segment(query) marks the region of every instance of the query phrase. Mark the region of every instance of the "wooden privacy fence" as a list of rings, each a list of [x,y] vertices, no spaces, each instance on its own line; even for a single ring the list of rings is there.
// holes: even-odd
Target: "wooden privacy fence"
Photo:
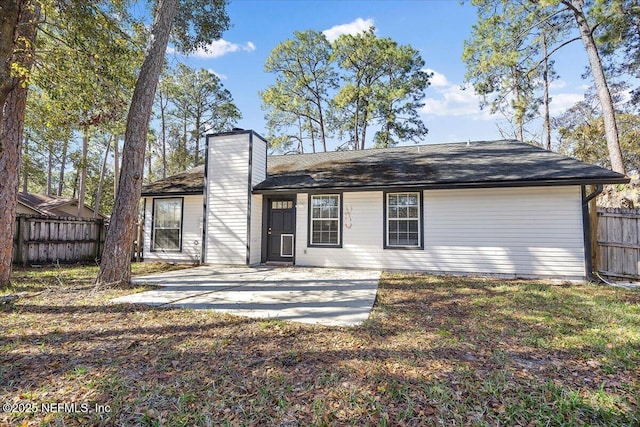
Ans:
[[[106,230],[106,225],[103,219],[67,217],[55,217],[19,214],[16,219],[14,240],[13,261],[25,265],[36,263],[63,262],[73,262],[93,260],[100,257],[103,247]]]
[[[635,280],[640,280],[640,209],[606,208],[598,208],[598,243],[599,247],[598,270],[603,275]]]

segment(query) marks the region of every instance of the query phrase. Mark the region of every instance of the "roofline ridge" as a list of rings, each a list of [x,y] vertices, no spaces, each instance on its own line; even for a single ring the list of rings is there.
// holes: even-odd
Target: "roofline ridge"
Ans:
[[[451,146],[456,145],[476,144],[481,143],[515,142],[532,145],[515,139],[498,139],[494,140],[474,140],[450,142],[429,143],[409,145],[402,145],[390,147],[372,147],[359,150],[336,150],[311,153],[306,153],[276,154],[268,155],[268,157],[281,157],[304,156],[309,156],[326,154],[330,153],[349,152],[378,151],[387,150],[405,149],[415,147]]]

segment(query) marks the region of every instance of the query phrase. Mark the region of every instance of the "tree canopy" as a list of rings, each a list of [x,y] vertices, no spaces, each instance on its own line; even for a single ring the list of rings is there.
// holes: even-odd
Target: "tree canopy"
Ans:
[[[623,0],[612,2],[597,0],[586,3],[581,0],[556,0],[541,2],[494,0],[473,0],[473,4],[478,8],[478,22],[474,26],[471,38],[467,41],[463,58],[468,65],[467,78],[484,95],[495,94],[494,102],[508,100],[513,110],[514,124],[519,130],[516,137],[524,139],[522,128],[528,110],[536,114],[536,90],[535,79],[542,74],[548,81],[549,59],[566,45],[575,41],[582,42],[589,64],[589,74],[593,80],[601,109],[611,167],[620,173],[625,170],[621,152],[614,106],[609,87],[610,83],[605,70],[614,63],[603,62],[603,54],[608,54],[610,60],[620,48],[634,49],[634,42],[623,42],[613,36],[630,32],[631,24],[637,17],[637,7]],[[635,11],[628,16],[624,14],[625,9]],[[550,101],[546,91],[545,101]]]
[[[410,46],[400,45],[392,39],[376,36],[374,27],[364,32],[353,35],[343,35],[330,44],[324,34],[314,31],[295,32],[293,39],[282,42],[272,51],[265,64],[265,70],[276,74],[276,81],[262,93],[263,104],[266,111],[270,138],[275,141],[275,146],[285,150],[304,151],[304,142],[309,141],[313,152],[317,151],[316,140],[327,151],[327,140],[337,138],[342,149],[364,149],[367,143],[367,131],[373,126],[377,128],[373,140],[376,146],[385,147],[394,145],[402,141],[419,141],[428,132],[418,113],[431,75],[423,69],[425,64],[418,51]]]

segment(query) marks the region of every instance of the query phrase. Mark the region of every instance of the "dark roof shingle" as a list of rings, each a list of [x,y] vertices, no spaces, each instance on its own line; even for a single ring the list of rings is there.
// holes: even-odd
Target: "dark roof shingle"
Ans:
[[[417,186],[431,188],[519,185],[531,185],[545,183],[566,183],[627,182],[623,175],[527,144],[513,140],[459,143],[397,147],[385,149],[373,149],[357,151],[342,151],[314,154],[273,156],[268,159],[269,177],[254,188],[259,192],[266,191],[333,188]]]
[[[258,184],[254,189],[257,193],[300,190],[399,187],[446,188],[465,187],[476,187],[579,184],[628,182],[628,178],[615,172],[514,140],[500,140],[396,147],[384,149],[374,149],[293,155],[268,156],[268,175],[266,180]],[[175,193],[202,193],[204,186],[204,167],[198,167],[179,175],[147,185],[143,190],[144,195]]]
[[[169,194],[202,194],[204,187],[204,166],[199,166],[178,174],[144,185],[142,191],[142,195],[147,196]]]

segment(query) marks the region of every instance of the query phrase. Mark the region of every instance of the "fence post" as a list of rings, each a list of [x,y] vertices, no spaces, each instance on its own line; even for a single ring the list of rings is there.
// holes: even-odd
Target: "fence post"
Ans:
[[[29,233],[29,222],[28,218],[24,217],[20,217],[19,224],[19,231],[18,250],[20,254],[20,261],[23,266],[27,266],[29,261],[28,250],[28,245],[25,246],[25,242],[29,241],[30,238]]]
[[[597,197],[595,197],[589,201],[589,208],[590,234],[591,232],[590,240],[591,248],[592,268],[592,272],[599,272],[599,256],[598,233]],[[589,185],[589,192],[592,193],[598,188],[594,185]]]
[[[24,248],[24,243],[22,231],[22,224],[24,220],[23,216],[18,215],[16,219],[17,219],[16,229],[15,234],[17,240],[16,243],[16,253],[14,256],[14,260],[17,262],[22,262],[22,255]]]
[[[101,243],[102,229],[104,225],[104,220],[97,220],[95,224],[97,228],[96,236],[95,241],[95,254],[94,259],[96,260],[100,258],[101,256]]]

